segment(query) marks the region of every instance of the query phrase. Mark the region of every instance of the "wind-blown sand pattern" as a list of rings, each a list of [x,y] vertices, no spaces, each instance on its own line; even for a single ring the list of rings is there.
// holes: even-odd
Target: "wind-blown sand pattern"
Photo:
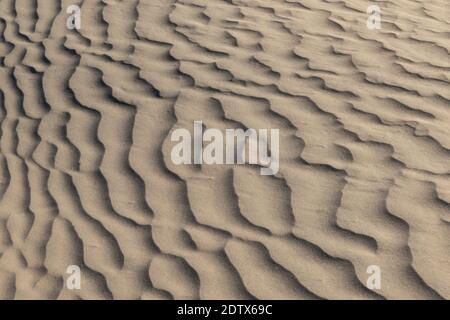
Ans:
[[[0,0],[0,175],[0,299],[434,299],[450,299],[450,6],[448,0],[102,0]],[[275,176],[261,176],[257,165],[175,166],[170,157],[171,148],[170,133],[177,128],[189,128],[199,119],[208,128],[280,128],[280,172]],[[82,289],[70,291],[64,284],[67,265],[81,266]],[[79,31],[66,29],[66,8],[73,4],[81,6],[82,27]],[[382,11],[382,29],[370,31],[366,25],[368,5],[378,4]],[[366,288],[368,265],[380,265],[383,285],[379,291]]]

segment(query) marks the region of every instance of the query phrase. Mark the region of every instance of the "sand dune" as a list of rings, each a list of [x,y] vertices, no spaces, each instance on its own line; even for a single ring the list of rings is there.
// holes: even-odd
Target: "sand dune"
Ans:
[[[0,0],[0,299],[450,299],[450,8],[448,0],[93,0]],[[175,165],[171,159],[171,133],[178,128],[192,129],[193,122],[201,120],[206,128],[280,129],[280,169],[275,176],[260,176],[259,165]],[[382,29],[370,30],[366,25],[368,5],[378,4],[382,11]],[[70,31],[66,26],[68,5],[81,7],[82,29]],[[381,289],[367,288],[367,268],[372,265],[381,267]],[[81,289],[71,290],[66,284],[70,264],[81,268]]]

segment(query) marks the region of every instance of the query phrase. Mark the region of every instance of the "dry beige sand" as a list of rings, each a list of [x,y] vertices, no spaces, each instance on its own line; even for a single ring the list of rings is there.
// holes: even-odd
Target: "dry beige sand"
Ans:
[[[0,299],[420,299],[450,299],[450,0],[0,0]],[[258,165],[175,165],[171,160],[171,132],[177,128],[191,129],[194,121],[201,120],[206,128],[276,128],[280,130],[280,170],[276,176],[261,176]],[[81,8],[82,26],[79,31],[66,29],[66,8],[73,3]],[[380,5],[383,25],[378,31],[366,27],[368,5]],[[70,264],[81,267],[81,289],[70,290],[66,283]],[[366,287],[369,265],[381,267],[381,288],[372,290]]]

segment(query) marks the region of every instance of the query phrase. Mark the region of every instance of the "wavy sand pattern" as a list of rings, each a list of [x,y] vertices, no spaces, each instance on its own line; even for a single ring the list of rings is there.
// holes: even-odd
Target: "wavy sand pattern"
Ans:
[[[203,0],[0,0],[0,175],[0,299],[220,299],[450,299],[450,8],[448,0]],[[177,127],[191,128],[195,120],[202,120],[207,128],[280,128],[280,172],[275,176],[260,176],[258,165],[177,166],[172,163],[170,133]],[[68,290],[64,284],[68,264],[82,267],[82,290]],[[82,7],[82,29],[70,31],[66,27],[66,8],[73,3]],[[378,3],[382,10],[382,29],[370,31],[366,26],[367,6]],[[373,291],[366,288],[368,265],[379,265],[382,271],[382,289]]]

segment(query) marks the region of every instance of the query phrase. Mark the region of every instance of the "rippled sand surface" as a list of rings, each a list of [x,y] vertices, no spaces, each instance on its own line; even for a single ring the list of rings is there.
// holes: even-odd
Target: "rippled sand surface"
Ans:
[[[102,0],[0,0],[0,299],[392,299],[450,299],[450,7],[448,0]],[[280,130],[280,172],[275,176],[260,176],[258,165],[174,165],[171,159],[171,132],[177,128],[189,128],[200,119],[206,128],[259,128]],[[66,29],[66,8],[73,3],[81,7],[82,27],[79,31]],[[82,277],[81,290],[69,290],[65,284],[68,265],[79,265]],[[367,29],[367,6],[377,4],[382,9],[382,27],[378,30]],[[381,267],[381,290],[370,290],[366,286],[369,265]]]

